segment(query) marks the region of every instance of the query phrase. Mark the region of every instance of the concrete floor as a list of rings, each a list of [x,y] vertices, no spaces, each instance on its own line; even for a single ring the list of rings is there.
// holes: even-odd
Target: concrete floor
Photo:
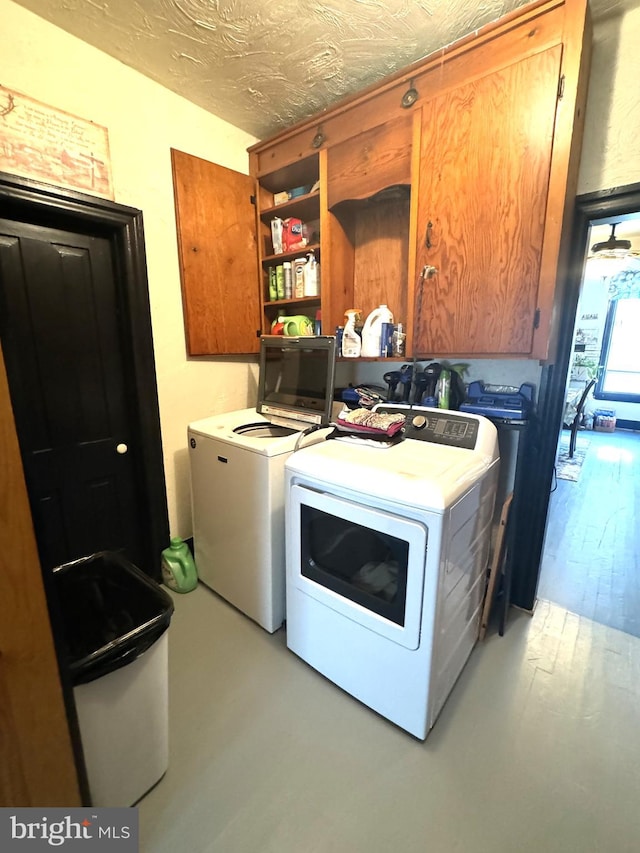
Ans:
[[[549,602],[540,602],[533,617],[512,610],[503,639],[491,632],[473,653],[426,742],[417,741],[347,695],[287,650],[285,632],[269,635],[201,585],[193,593],[176,597],[176,610],[170,630],[170,768],[162,780],[139,804],[142,853],[373,853],[501,853],[572,853],[636,853],[640,844],[640,746],[638,715],[640,704],[640,639],[579,617]]]

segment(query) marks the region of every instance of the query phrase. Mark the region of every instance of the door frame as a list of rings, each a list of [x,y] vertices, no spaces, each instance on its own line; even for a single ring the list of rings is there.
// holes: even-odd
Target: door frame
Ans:
[[[511,603],[525,610],[534,610],[545,537],[558,440],[562,424],[566,388],[578,302],[589,248],[588,241],[591,224],[608,221],[612,218],[640,211],[640,182],[577,196],[572,227],[570,257],[566,276],[557,282],[557,308],[560,312],[558,346],[556,363],[543,365],[538,402],[538,410],[529,442],[522,504],[526,517],[526,524],[518,524],[519,540],[516,546],[511,594]]]
[[[136,446],[139,450],[137,475],[142,491],[140,498],[141,516],[145,523],[145,565],[140,567],[155,579],[160,581],[160,555],[169,538],[168,514],[153,345],[142,214],[140,210],[97,197],[0,172],[0,202],[3,218],[53,228],[98,235],[108,238],[112,248],[117,295],[126,350],[123,355],[126,369],[130,371],[129,407]]]

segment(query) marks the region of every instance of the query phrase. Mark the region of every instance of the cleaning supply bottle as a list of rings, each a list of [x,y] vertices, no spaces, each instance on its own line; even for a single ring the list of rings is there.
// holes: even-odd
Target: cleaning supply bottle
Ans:
[[[450,372],[448,369],[442,368],[438,381],[436,391],[437,401],[437,407],[443,409],[449,409],[450,405],[450,393],[451,381]]]
[[[347,320],[342,335],[341,355],[344,357],[358,358],[361,353],[361,339],[355,329],[355,325],[358,311],[354,310],[348,310],[345,312]]]
[[[310,252],[307,256],[307,261],[304,270],[304,297],[310,297],[317,296],[319,292],[318,279],[318,265],[314,253]]]
[[[393,323],[393,315],[386,304],[382,304],[368,315],[365,321],[362,333],[362,340],[361,355],[364,357],[378,357],[382,354],[381,349],[382,327],[382,323]]]
[[[404,356],[405,352],[406,338],[406,334],[403,328],[403,324],[399,323],[392,334],[391,349],[393,356]]]
[[[161,560],[162,579],[166,586],[179,593],[188,593],[196,587],[198,579],[195,563],[187,544],[180,537],[171,537],[170,546],[162,551]]]

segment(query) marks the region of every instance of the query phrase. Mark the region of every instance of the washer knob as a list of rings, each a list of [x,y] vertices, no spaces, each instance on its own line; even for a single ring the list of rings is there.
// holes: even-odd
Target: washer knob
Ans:
[[[425,416],[421,415],[416,415],[412,420],[412,424],[414,428],[420,430],[425,428],[427,424],[427,420]]]

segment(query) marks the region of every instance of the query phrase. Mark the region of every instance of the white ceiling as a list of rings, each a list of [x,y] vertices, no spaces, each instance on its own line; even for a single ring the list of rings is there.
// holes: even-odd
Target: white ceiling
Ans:
[[[101,50],[203,108],[261,139],[317,112],[525,4],[526,0],[287,0],[126,0],[15,0],[20,5]],[[594,19],[637,6],[640,0],[590,0]]]

